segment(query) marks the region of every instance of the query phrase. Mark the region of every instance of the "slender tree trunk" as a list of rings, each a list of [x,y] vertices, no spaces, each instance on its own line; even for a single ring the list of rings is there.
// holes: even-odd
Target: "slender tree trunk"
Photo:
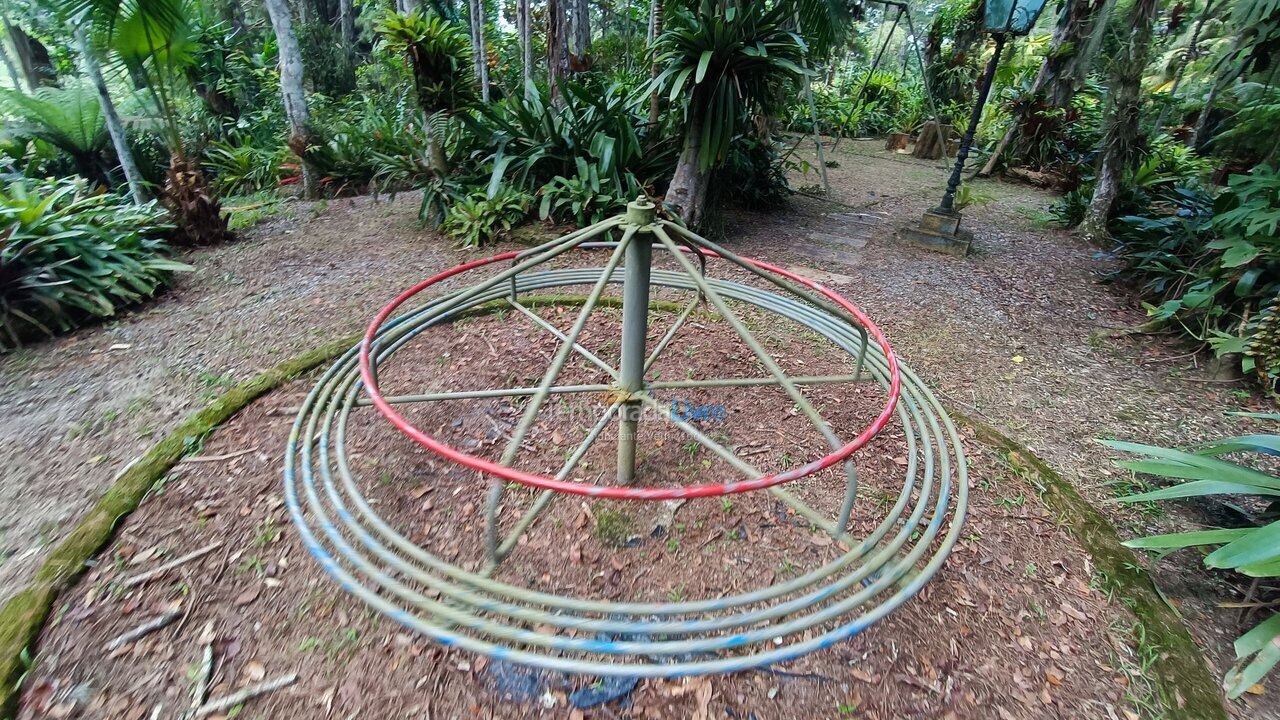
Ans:
[[[1108,96],[1109,114],[1103,141],[1103,149],[1093,196],[1079,231],[1085,238],[1096,242],[1105,236],[1116,196],[1133,159],[1135,142],[1139,134],[1140,111],[1142,106],[1141,89],[1142,75],[1150,55],[1155,15],[1158,9],[1158,0],[1136,0],[1132,11],[1130,35],[1115,61],[1113,75]]]
[[[546,6],[547,14],[547,32],[548,72],[551,101],[558,105],[561,100],[561,86],[568,72],[568,63],[569,59],[568,46],[566,9],[562,0],[547,0]]]
[[[2,40],[0,40],[0,58],[5,66],[15,91],[22,92],[23,89],[21,77],[18,70],[9,54],[5,48]]]
[[[1204,24],[1210,17],[1215,0],[1208,0],[1204,9],[1197,21],[1187,48],[1180,57],[1169,92],[1169,102],[1162,106],[1154,126],[1158,129],[1163,129],[1169,106],[1176,101],[1177,93],[1185,73],[1188,64],[1198,56],[1198,43]]]
[[[470,0],[469,9],[470,26],[473,49],[473,56],[474,76],[480,88],[482,101],[487,103],[489,99],[488,60],[485,45],[485,16],[483,0]]]
[[[243,34],[246,29],[246,18],[243,6],[240,0],[229,0],[226,6],[226,17],[234,33],[239,34]]]
[[[987,177],[993,172],[1003,153],[1017,135],[1027,118],[1027,111],[1040,108],[1042,94],[1044,108],[1067,108],[1085,80],[1090,59],[1080,57],[1100,18],[1103,8],[1111,0],[1071,0],[1064,8],[1055,29],[1049,50],[1026,97],[1030,99],[1015,114],[1007,130],[976,177]]]
[[[517,20],[525,95],[528,96],[533,76],[533,63],[531,33],[531,15],[530,6],[531,0],[517,0]]]
[[[92,47],[86,37],[86,31],[82,25],[75,29],[75,39],[79,50],[84,71],[93,84],[97,93],[105,124],[130,192],[135,204],[142,205],[148,201],[143,179],[132,153],[123,125],[112,100],[104,77]]]
[[[339,0],[339,24],[340,34],[350,56],[354,57],[355,43],[355,10],[353,0]]]
[[[299,45],[293,30],[293,22],[287,0],[264,0],[277,38],[283,104],[290,128],[289,147],[300,158],[304,190],[306,197],[315,197],[318,193],[318,176],[307,157],[310,142],[309,117],[303,82],[303,67]]]
[[[19,66],[25,78],[30,91],[56,80],[47,50],[39,41],[31,37],[20,27],[5,19],[5,26],[17,57]]]
[[[587,53],[591,44],[590,8],[588,0],[569,0],[568,11],[570,54],[570,70],[576,73],[587,68]]]
[[[1245,66],[1244,62],[1232,62],[1243,44],[1243,34],[1237,34],[1229,51],[1225,57],[1221,71],[1211,86],[1205,100],[1192,135],[1189,140],[1189,146],[1196,150],[1209,140],[1206,133],[1208,127],[1208,121],[1219,94],[1242,72]]]
[[[673,177],[665,197],[665,203],[690,227],[697,228],[704,219],[709,179],[709,173],[703,172],[699,160],[702,138],[702,118],[705,113],[701,111],[701,89],[697,89],[690,103],[689,120],[685,130],[682,151]]]
[[[403,14],[409,14],[418,9],[419,5],[419,0],[396,0],[397,10]]]
[[[661,10],[663,0],[650,0],[650,10],[648,32],[648,45],[651,51],[658,36],[662,31],[663,20]],[[649,99],[649,125],[655,128],[659,122],[660,106],[660,95],[655,87]],[[651,80],[656,79],[660,73],[660,68],[657,62],[651,64]]]

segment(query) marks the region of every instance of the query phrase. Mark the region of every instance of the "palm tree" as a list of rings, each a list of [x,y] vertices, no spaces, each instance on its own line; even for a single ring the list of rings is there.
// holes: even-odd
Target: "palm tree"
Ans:
[[[2,124],[11,136],[25,140],[38,139],[51,145],[69,157],[79,175],[94,183],[107,184],[108,163],[103,156],[108,144],[101,109],[92,86],[82,83],[70,83],[62,87],[51,86],[39,88],[31,94],[0,88],[0,113],[14,118]]]
[[[176,93],[182,88],[195,45],[196,32],[188,20],[195,14],[189,0],[70,0],[71,16],[81,18],[95,32],[100,43],[111,50],[135,78],[143,78],[159,113],[160,133],[171,157],[161,198],[173,214],[175,243],[193,245],[217,242],[231,237],[219,203],[200,167],[198,159],[190,156],[184,145],[177,121]]]
[[[667,28],[659,37],[654,50],[656,61],[665,68],[652,82],[655,87],[668,89],[672,101],[683,100],[685,130],[680,158],[665,199],[669,207],[693,227],[704,219],[709,173],[726,159],[732,138],[741,132],[749,115],[770,113],[782,97],[779,87],[806,74],[802,66],[806,43],[786,26],[795,19],[796,6],[781,2],[770,7],[754,2],[720,11],[706,3],[697,13],[681,10],[673,13]]]

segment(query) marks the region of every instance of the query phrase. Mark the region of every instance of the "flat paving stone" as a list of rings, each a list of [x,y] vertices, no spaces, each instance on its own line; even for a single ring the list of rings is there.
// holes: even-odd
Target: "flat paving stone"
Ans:
[[[828,247],[812,245],[807,243],[798,243],[793,246],[793,250],[805,257],[821,261],[825,263],[835,263],[850,266],[856,266],[862,263],[862,258],[858,253],[835,249]]]
[[[807,236],[811,240],[817,242],[849,247],[855,249],[861,249],[865,248],[868,242],[868,238],[858,237],[851,237],[847,235],[841,235],[825,232],[812,232]]]

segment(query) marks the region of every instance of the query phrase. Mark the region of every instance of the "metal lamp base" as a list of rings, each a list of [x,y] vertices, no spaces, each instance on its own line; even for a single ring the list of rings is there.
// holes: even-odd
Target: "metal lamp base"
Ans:
[[[909,244],[926,249],[958,256],[967,255],[972,242],[972,235],[959,227],[962,216],[959,212],[949,212],[938,209],[924,211],[919,227],[902,227],[898,234]]]

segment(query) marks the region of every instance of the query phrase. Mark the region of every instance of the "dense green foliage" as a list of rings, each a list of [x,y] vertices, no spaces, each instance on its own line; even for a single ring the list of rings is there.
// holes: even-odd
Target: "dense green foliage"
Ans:
[[[89,319],[112,317],[122,308],[150,297],[169,282],[171,273],[191,268],[166,258],[164,211],[153,203],[139,208],[120,195],[93,192],[82,180],[46,181],[16,180],[0,189],[0,348],[10,349],[33,337],[68,330]]]
[[[1242,523],[1240,527],[1202,530],[1144,537],[1127,542],[1130,547],[1148,549],[1161,555],[1191,547],[1218,546],[1204,557],[1204,565],[1210,569],[1234,571],[1251,578],[1280,578],[1280,490],[1280,478],[1259,468],[1222,459],[1224,455],[1248,453],[1264,456],[1280,455],[1280,434],[1259,434],[1228,438],[1186,450],[1180,450],[1113,441],[1102,441],[1107,447],[1144,456],[1142,460],[1117,461],[1120,468],[1174,480],[1170,486],[1121,498],[1121,502],[1142,502],[1215,496],[1232,496],[1232,503],[1240,506],[1240,496],[1248,498],[1261,508],[1254,523]],[[1273,613],[1235,641],[1237,664],[1225,675],[1224,686],[1229,698],[1237,698],[1256,684],[1280,662],[1280,613]],[[1280,415],[1266,415],[1267,420],[1280,420]]]

